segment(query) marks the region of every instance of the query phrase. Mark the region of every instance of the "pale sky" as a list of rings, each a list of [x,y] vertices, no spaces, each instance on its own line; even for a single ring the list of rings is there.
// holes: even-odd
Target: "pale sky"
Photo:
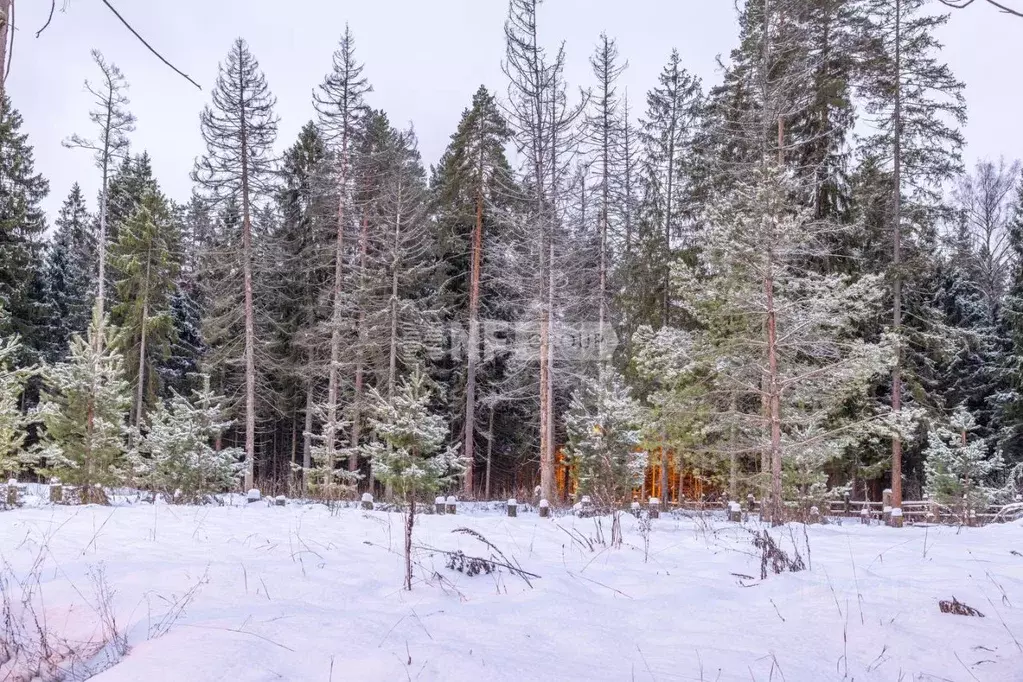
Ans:
[[[44,23],[49,1],[33,0],[17,4],[18,28],[8,89],[35,149],[36,169],[51,181],[51,194],[45,205],[52,219],[74,181],[81,183],[93,207],[99,182],[88,151],[63,149],[60,141],[75,132],[93,135],[87,115],[90,104],[82,82],[97,76],[88,52],[96,47],[121,68],[130,84],[131,109],[139,120],[131,141],[135,151],[148,150],[163,190],[177,200],[186,200],[192,187],[188,177],[195,157],[204,151],[197,118],[233,38],[244,36],[259,61],[278,100],[280,150],[293,142],[299,128],[312,117],[311,92],[329,69],[331,54],[347,21],[355,34],[359,57],[374,88],[368,103],[386,111],[395,125],[415,124],[425,164],[436,163],[474,91],[483,83],[503,97],[507,87],[500,69],[506,0],[382,0],[349,3],[342,0],[116,0],[114,4],[155,47],[205,88],[202,93],[165,67],[128,33],[98,0],[68,0],[66,13],[57,13],[50,28],[37,40],[33,34]],[[591,84],[588,60],[601,30],[618,39],[620,54],[631,63],[622,80],[637,111],[673,47],[679,49],[684,65],[710,85],[720,80],[715,56],[726,55],[736,43],[734,0],[550,0],[541,7],[541,32],[553,46],[562,38],[566,43],[569,82],[573,88]],[[1018,71],[1023,62],[1023,22],[980,4],[955,13],[941,37],[946,46],[942,53],[958,77],[966,82],[969,111],[967,163],[987,157],[1023,158],[1023,89]]]

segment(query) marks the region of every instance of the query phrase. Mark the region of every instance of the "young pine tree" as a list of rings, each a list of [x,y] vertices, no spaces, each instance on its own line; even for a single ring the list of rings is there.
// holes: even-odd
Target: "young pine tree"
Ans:
[[[445,418],[431,412],[430,407],[433,397],[426,375],[417,370],[399,384],[392,396],[386,397],[376,390],[372,390],[373,408],[370,424],[378,440],[363,446],[363,454],[373,462],[373,474],[402,500],[406,506],[405,545],[405,589],[412,590],[411,544],[416,502],[454,483],[464,470],[464,461],[457,453],[457,448],[446,446],[448,430]]]
[[[193,177],[217,203],[236,202],[240,213],[240,239],[234,242],[234,262],[242,273],[242,289],[244,325],[244,376],[246,488],[252,487],[254,479],[256,403],[255,306],[253,299],[253,221],[257,199],[268,194],[274,163],[272,155],[278,120],[273,111],[275,102],[257,62],[243,39],[239,38],[233,44],[225,63],[221,64],[215,88],[212,93],[212,105],[205,108],[199,120],[208,153],[197,162]]]
[[[44,383],[38,417],[47,430],[40,456],[44,459],[46,475],[59,477],[64,482],[80,486],[84,503],[103,503],[106,499],[100,486],[113,486],[122,482],[127,472],[125,457],[125,440],[128,413],[131,406],[130,387],[124,376],[123,359],[114,341],[115,329],[108,323],[101,326],[94,315],[87,337],[73,336],[69,361],[49,366],[43,373]],[[96,342],[95,335],[101,331],[108,336],[103,344]]]
[[[209,495],[236,487],[241,470],[244,451],[236,447],[215,449],[214,444],[231,425],[223,414],[223,399],[211,390],[209,377],[203,374],[201,387],[195,391],[191,400],[175,393],[167,403],[160,402],[148,417],[147,429],[138,439],[131,456],[136,474],[147,487],[163,493],[175,501],[183,503],[201,503],[207,500]]]
[[[613,513],[611,547],[620,547],[622,542],[620,514],[624,504],[630,500],[634,489],[642,484],[647,464],[647,453],[639,450],[644,417],[642,407],[630,394],[621,377],[607,368],[599,379],[586,379],[573,395],[565,420],[568,442],[568,461],[574,468],[579,492],[591,496],[600,507]]]

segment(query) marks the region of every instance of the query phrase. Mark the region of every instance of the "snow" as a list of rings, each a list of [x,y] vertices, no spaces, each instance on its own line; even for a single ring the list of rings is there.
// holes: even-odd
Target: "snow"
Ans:
[[[666,514],[652,521],[648,563],[636,517],[623,515],[624,548],[608,550],[595,540],[610,535],[610,519],[524,513],[509,519],[493,504],[462,503],[459,516],[422,514],[416,517],[415,544],[487,557],[487,549],[471,536],[451,532],[465,526],[480,533],[525,570],[540,576],[531,585],[507,572],[471,577],[446,568],[444,556],[418,550],[413,592],[402,591],[402,514],[328,508],[296,500],[284,508],[246,504],[243,496],[230,497],[225,506],[199,507],[135,503],[114,495],[116,507],[49,506],[32,497],[46,489],[30,485],[31,506],[0,514],[0,553],[8,571],[24,580],[38,559],[39,592],[50,628],[85,642],[102,634],[90,574],[102,567],[113,595],[111,609],[131,648],[126,658],[91,679],[103,682],[194,680],[444,680],[449,682],[489,680],[769,680],[812,681],[835,680],[1019,680],[1023,653],[1013,639],[1023,640],[1023,556],[1023,522],[979,528],[865,526],[854,522],[772,529],[772,536],[786,552],[798,547],[810,570],[760,578],[760,558],[750,541],[756,523],[729,523],[721,517],[682,518]],[[197,585],[197,595],[161,637],[147,636],[175,602]],[[939,613],[938,600],[954,597],[986,614],[978,618]]]

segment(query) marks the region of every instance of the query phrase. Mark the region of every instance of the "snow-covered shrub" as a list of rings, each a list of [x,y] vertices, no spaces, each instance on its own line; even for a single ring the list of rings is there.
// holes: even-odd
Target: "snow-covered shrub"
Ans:
[[[243,468],[243,449],[235,447],[216,449],[213,445],[232,423],[223,416],[223,398],[212,391],[209,377],[203,375],[201,388],[195,390],[192,402],[175,392],[167,403],[160,403],[149,416],[147,430],[136,435],[131,457],[134,470],[143,486],[171,495],[176,502],[187,503],[201,502],[211,493],[224,491],[235,486]]]
[[[126,421],[131,402],[129,386],[124,377],[123,358],[114,342],[116,331],[109,323],[104,323],[102,343],[97,342],[97,320],[93,319],[86,339],[77,334],[72,338],[69,361],[48,367],[43,373],[44,381],[38,416],[46,430],[40,455],[45,459],[44,476],[57,476],[65,483],[81,487],[84,503],[105,501],[98,486],[114,487],[124,480],[126,472]]]
[[[941,503],[962,508],[965,514],[989,504],[995,491],[991,485],[993,476],[1003,468],[1003,461],[999,452],[991,453],[988,440],[971,434],[978,428],[973,415],[960,405],[952,415],[947,424],[936,424],[928,434],[928,446],[925,452],[925,491],[928,496]]]
[[[337,466],[342,463],[347,462],[351,449],[336,447],[351,424],[340,419],[330,420],[325,406],[321,405],[316,408],[319,421],[323,424],[321,434],[309,433],[312,444],[310,452],[314,467],[307,472],[310,493],[329,502],[339,500],[348,496],[355,492],[356,486],[363,475]]]

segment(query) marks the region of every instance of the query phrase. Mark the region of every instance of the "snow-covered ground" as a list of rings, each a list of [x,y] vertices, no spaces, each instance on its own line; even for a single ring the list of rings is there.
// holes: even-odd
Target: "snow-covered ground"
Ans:
[[[564,516],[549,520],[524,511],[510,519],[495,509],[463,510],[457,516],[420,516],[416,525],[416,544],[485,556],[490,553],[476,538],[452,531],[463,526],[478,531],[524,569],[540,576],[529,583],[506,572],[468,576],[445,567],[445,557],[418,549],[414,591],[402,591],[402,515],[345,508],[333,514],[321,505],[246,505],[239,499],[236,506],[186,507],[140,504],[100,507],[36,506],[0,513],[0,541],[8,601],[14,614],[35,613],[54,641],[91,657],[95,667],[117,657],[114,644],[95,654],[88,644],[122,631],[131,650],[118,662],[92,678],[103,682],[307,680],[473,680],[745,680],[1023,680],[1023,527],[1020,523],[976,529],[866,527],[853,523],[785,527],[771,532],[788,551],[795,543],[811,568],[760,579],[760,554],[751,544],[752,525],[665,516],[653,522],[647,562],[636,518],[624,518],[625,547],[613,551],[597,543],[597,520]],[[984,618],[941,614],[937,601],[954,597],[984,613]],[[31,610],[19,602],[31,587]],[[604,538],[610,537],[609,519],[601,519]],[[70,679],[86,675],[80,665]],[[100,597],[104,583],[113,597]],[[33,619],[22,635],[37,629]]]

